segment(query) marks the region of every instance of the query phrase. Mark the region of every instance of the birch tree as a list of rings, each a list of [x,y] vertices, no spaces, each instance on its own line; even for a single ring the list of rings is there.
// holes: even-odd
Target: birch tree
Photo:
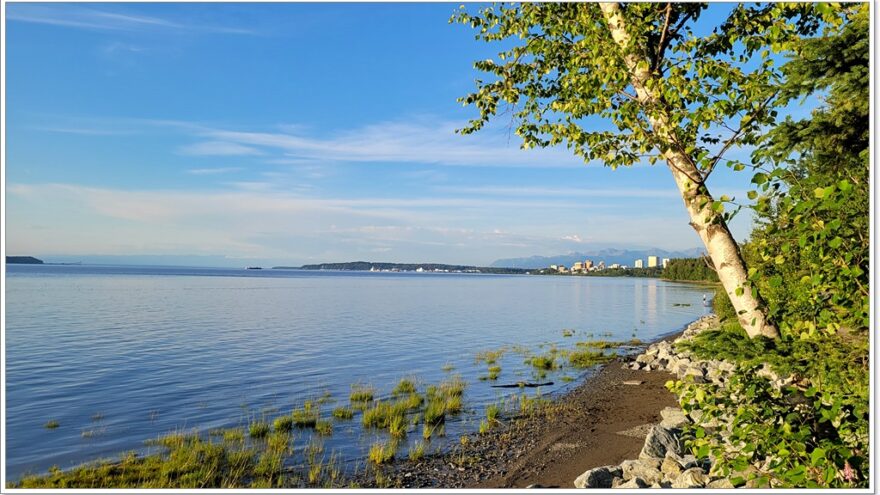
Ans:
[[[703,243],[748,336],[779,337],[777,327],[769,321],[756,286],[749,283],[749,272],[726,222],[739,210],[734,198],[712,196],[706,182],[718,165],[740,170],[750,165],[729,157],[731,150],[756,144],[765,127],[775,122],[781,72],[773,65],[780,55],[790,54],[800,37],[811,35],[828,22],[835,22],[838,13],[828,4],[755,4],[728,6],[726,18],[713,28],[700,21],[707,5],[691,3],[528,3],[490,6],[470,15],[463,7],[451,20],[472,26],[476,39],[503,45],[497,60],[476,61],[474,67],[490,75],[490,80],[476,80],[477,90],[459,100],[478,109],[480,115],[459,131],[465,134],[476,132],[492,119],[507,115],[524,148],[564,145],[586,161],[597,161],[612,168],[646,162],[665,162],[680,193],[692,226]]]

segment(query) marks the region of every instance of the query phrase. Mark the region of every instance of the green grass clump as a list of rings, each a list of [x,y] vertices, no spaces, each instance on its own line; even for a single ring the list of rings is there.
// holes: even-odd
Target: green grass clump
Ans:
[[[425,424],[428,425],[436,425],[445,421],[446,409],[446,405],[445,400],[436,398],[429,401],[425,408],[424,414]]]
[[[354,411],[352,408],[340,406],[332,410],[332,417],[342,420],[351,420],[354,415]]]
[[[231,429],[223,430],[222,435],[223,441],[227,443],[240,443],[244,442],[244,433],[242,429],[235,428],[237,429]]]
[[[55,420],[56,419],[51,419],[44,424],[44,428],[52,430],[58,428],[60,425],[59,421]]]
[[[574,330],[570,329],[563,329],[562,332],[562,336],[565,337],[570,337],[574,335]]]
[[[488,369],[488,373],[487,378],[492,381],[497,380],[500,375],[502,369],[501,366],[493,365],[495,366],[490,366]]]
[[[616,348],[621,346],[625,344],[625,342],[612,341],[606,340],[592,340],[588,341],[577,342],[576,345],[579,347],[594,349],[605,349]]]
[[[418,410],[424,402],[424,397],[416,393],[411,393],[405,398],[401,399],[397,401],[401,406],[410,411]]]
[[[371,386],[357,385],[353,385],[351,389],[350,398],[351,403],[360,403],[369,402],[373,400],[375,395],[375,389]]]
[[[331,422],[326,420],[319,420],[314,425],[315,429],[320,435],[327,436],[331,435],[333,430],[333,426]]]
[[[276,418],[273,422],[273,427],[275,431],[283,432],[287,432],[291,430],[293,426],[293,418],[288,415]]]
[[[447,380],[441,382],[438,388],[440,394],[447,397],[454,396],[461,396],[465,388],[466,384],[459,375]]]
[[[479,434],[482,435],[487,433],[490,429],[490,423],[485,420],[481,420],[479,427]]]
[[[320,411],[318,407],[311,401],[305,401],[305,402],[302,408],[294,409],[291,413],[292,422],[296,426],[301,428],[314,427],[319,419]]]
[[[405,424],[405,420],[407,408],[405,403],[397,402],[390,402],[384,401],[376,404],[371,408],[364,411],[362,419],[363,426],[377,428],[388,428],[391,423],[395,418],[400,418]]]
[[[586,350],[575,350],[568,353],[569,364],[574,367],[582,369],[594,366],[608,361],[617,356],[614,354],[607,355],[601,352]]]
[[[442,371],[446,372],[450,372],[454,370],[455,366],[450,362],[446,362],[441,368]]]
[[[396,452],[396,445],[392,442],[376,442],[371,446],[368,458],[372,463],[379,465],[387,463],[394,459]]]
[[[144,488],[151,489],[174,488],[209,488],[279,487],[285,484],[285,475],[283,469],[284,450],[265,449],[264,453],[254,448],[248,448],[242,443],[231,445],[227,442],[215,443],[202,440],[197,433],[187,435],[179,434],[165,435],[152,443],[166,446],[168,451],[143,457],[133,453],[122,454],[118,459],[96,461],[65,471],[56,468],[49,470],[48,474],[27,476],[7,485],[11,488],[39,488],[58,489],[81,488],[87,489],[106,488]]]
[[[528,364],[533,367],[539,370],[552,370],[556,368],[556,363],[555,354],[548,354],[533,356],[526,360],[526,364]]]
[[[487,420],[491,423],[498,422],[500,416],[501,410],[501,406],[497,404],[489,404],[486,409],[486,416]]]
[[[395,416],[390,419],[388,426],[389,432],[392,437],[402,437],[406,435],[408,425],[405,416]]]
[[[391,393],[394,395],[402,395],[411,394],[416,392],[416,385],[414,381],[410,379],[405,378],[400,380]]]
[[[423,458],[425,454],[426,444],[422,441],[416,441],[410,448],[408,452],[408,457],[410,461],[417,461]]]
[[[490,350],[478,352],[475,357],[475,362],[478,363],[484,361],[488,365],[495,364],[503,355],[506,349],[499,349],[497,350]]]
[[[444,405],[445,410],[447,414],[456,414],[462,411],[462,397],[458,395],[450,396],[446,398]]]
[[[248,430],[250,437],[255,438],[263,438],[267,436],[270,432],[270,428],[269,424],[261,420],[250,422]]]

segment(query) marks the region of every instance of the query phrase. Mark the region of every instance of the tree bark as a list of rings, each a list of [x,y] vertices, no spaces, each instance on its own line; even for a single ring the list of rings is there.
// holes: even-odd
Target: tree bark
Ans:
[[[772,338],[779,338],[779,333],[775,326],[767,320],[762,302],[755,288],[749,283],[746,268],[738,246],[721,215],[713,209],[713,199],[705,185],[703,176],[692,160],[677,143],[673,127],[670,122],[668,110],[664,108],[656,85],[647,82],[656,77],[650,72],[648,60],[633,47],[618,3],[600,3],[599,5],[614,41],[620,47],[624,62],[629,70],[630,79],[651,126],[651,131],[668,146],[661,150],[683,199],[691,220],[690,224],[701,238],[712,260],[722,285],[738,315],[739,322],[750,337],[761,335]]]

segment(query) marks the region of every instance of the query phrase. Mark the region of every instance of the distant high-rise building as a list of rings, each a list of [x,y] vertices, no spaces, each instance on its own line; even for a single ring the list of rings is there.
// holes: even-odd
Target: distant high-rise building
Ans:
[[[571,268],[572,273],[576,272],[580,272],[584,271],[584,263],[582,262],[576,262]]]
[[[620,265],[617,263],[613,263],[615,264],[611,264],[609,268],[612,269],[616,269],[620,268]]]
[[[643,268],[643,261],[642,259],[638,259],[634,261],[634,268]]]
[[[658,266],[658,257],[656,256],[648,256],[647,261],[648,261],[648,265],[647,265],[649,268]]]
[[[585,263],[585,269],[588,270],[592,269],[594,265],[593,261],[591,260],[586,260]]]
[[[670,259],[668,258],[663,258],[662,261],[662,267],[665,269],[668,265],[670,261]]]
[[[603,270],[607,267],[606,266],[604,261],[600,261],[597,266],[597,269],[599,270]]]

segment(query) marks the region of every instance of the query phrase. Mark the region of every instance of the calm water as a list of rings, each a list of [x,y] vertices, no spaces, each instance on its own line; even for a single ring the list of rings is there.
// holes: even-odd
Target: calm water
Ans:
[[[491,382],[477,380],[487,367],[474,361],[475,352],[512,345],[573,347],[575,341],[610,332],[614,339],[650,339],[677,330],[704,313],[701,288],[651,279],[433,274],[392,274],[143,267],[59,266],[8,265],[7,269],[6,308],[7,473],[10,479],[56,466],[67,468],[88,460],[144,448],[144,440],[177,429],[235,427],[255,416],[278,417],[306,399],[330,395],[332,401],[321,407],[326,416],[335,404],[346,405],[350,384],[357,382],[375,385],[380,395],[386,395],[400,377],[414,376],[424,383],[434,383],[458,373],[468,382],[465,414],[447,424],[447,438],[457,440],[459,434],[476,430],[484,406],[518,390],[490,388]],[[324,440],[327,451],[337,450],[348,463],[357,463],[380,433],[361,430],[357,415],[352,422],[335,424],[334,435]],[[500,362],[503,368],[498,384],[532,378],[522,356],[509,351]],[[582,377],[577,371],[565,370],[547,377],[558,385],[541,390],[545,395],[563,389],[562,376]],[[54,431],[43,427],[50,418],[61,423]],[[562,329],[575,329],[575,337],[563,337]],[[446,362],[456,366],[453,372],[441,370]]]

